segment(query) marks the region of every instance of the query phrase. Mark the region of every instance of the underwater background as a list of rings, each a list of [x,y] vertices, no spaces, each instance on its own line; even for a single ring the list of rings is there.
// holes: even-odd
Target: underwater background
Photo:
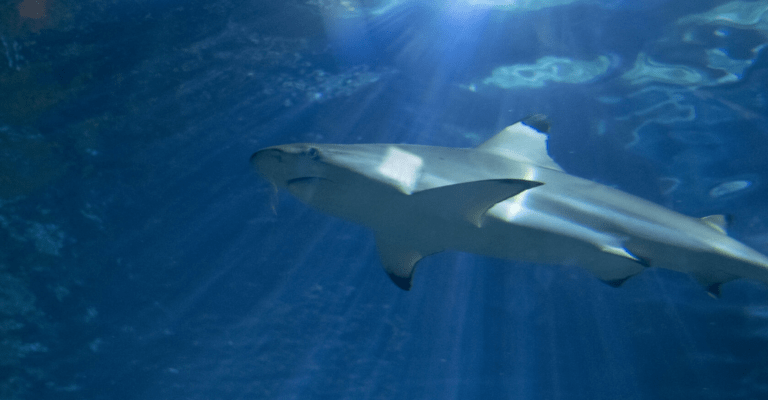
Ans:
[[[252,171],[248,156],[262,147],[293,142],[350,143],[408,143],[471,148],[528,114],[545,113],[551,121],[550,154],[568,173],[618,188],[688,215],[731,214],[731,235],[766,255],[768,245],[768,2],[752,0],[432,0],[7,0],[0,11],[0,399],[768,399],[768,287],[745,279],[724,284],[721,298],[713,299],[688,275],[653,268],[612,289],[581,268],[528,264],[448,251],[422,260],[412,291],[397,289],[382,270],[371,231],[313,210],[283,192],[274,201],[271,185]]]

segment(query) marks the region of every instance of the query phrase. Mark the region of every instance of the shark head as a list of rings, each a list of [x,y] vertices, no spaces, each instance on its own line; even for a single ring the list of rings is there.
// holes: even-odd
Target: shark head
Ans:
[[[365,185],[376,181],[404,194],[412,194],[422,174],[423,159],[400,146],[380,144],[314,144],[298,143],[265,148],[252,155],[251,162],[256,170],[278,188],[286,189],[304,202],[311,203],[307,197],[309,188],[317,189],[323,186],[337,185]]]
[[[257,171],[277,188],[285,189],[300,200],[323,211],[336,215],[342,214],[396,191],[404,191],[417,180],[419,171],[411,165],[420,164],[420,159],[413,158],[409,167],[407,155],[401,155],[393,167],[391,158],[394,150],[390,146],[373,144],[317,144],[297,143],[265,148],[252,155],[251,162]]]
[[[332,175],[334,175],[333,166],[328,164],[322,155],[323,151],[319,145],[298,143],[265,148],[253,154],[250,161],[257,171],[276,187],[285,189],[304,202],[309,203],[317,190],[322,186],[333,185]]]
[[[258,172],[278,188],[286,188],[299,181],[313,179],[326,179],[326,168],[317,146],[309,144],[291,144],[265,148],[253,154],[250,160]]]

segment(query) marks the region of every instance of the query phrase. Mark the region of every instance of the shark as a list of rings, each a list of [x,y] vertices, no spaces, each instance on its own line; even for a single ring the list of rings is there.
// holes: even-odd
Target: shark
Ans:
[[[538,113],[509,126],[477,147],[459,148],[404,144],[331,144],[301,143],[280,145],[259,150],[250,158],[253,167],[277,189],[284,189],[304,203],[322,212],[372,228],[383,268],[397,287],[410,291],[417,265],[424,257],[444,251],[456,251],[547,265],[575,265],[585,268],[601,280],[615,287],[652,266],[688,273],[713,295],[719,295],[721,284],[740,278],[752,279],[768,284],[768,257],[729,236],[726,231],[729,218],[723,215],[712,215],[701,218],[689,217],[652,202],[605,185],[566,173],[549,155],[547,145],[550,122]]]

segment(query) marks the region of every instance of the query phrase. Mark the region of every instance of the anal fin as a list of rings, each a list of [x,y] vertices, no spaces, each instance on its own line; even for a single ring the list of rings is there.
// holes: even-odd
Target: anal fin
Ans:
[[[722,284],[724,283],[720,282],[719,283],[715,283],[711,284],[706,287],[706,290],[709,295],[714,298],[719,299],[721,295]]]
[[[622,286],[627,280],[634,276],[635,275],[631,275],[626,277],[618,279],[610,280],[603,280],[604,283],[614,288],[618,288]]]
[[[695,280],[706,290],[707,294],[716,299],[719,299],[721,295],[721,289],[723,284],[733,279],[719,279],[706,276],[700,273],[692,273]]]

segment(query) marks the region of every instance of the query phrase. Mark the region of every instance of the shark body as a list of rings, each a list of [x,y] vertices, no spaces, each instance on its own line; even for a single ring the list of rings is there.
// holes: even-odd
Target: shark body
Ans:
[[[251,156],[253,166],[276,187],[285,189],[305,203],[323,212],[367,226],[375,232],[377,247],[385,270],[396,285],[406,291],[411,288],[415,266],[424,257],[447,249],[501,258],[548,264],[580,265],[614,287],[651,266],[689,273],[712,293],[717,294],[722,283],[739,278],[749,278],[768,283],[768,257],[729,237],[725,232],[726,218],[718,215],[701,218],[692,218],[616,189],[567,174],[548,155],[546,142],[549,125],[543,116],[533,116],[508,127],[476,148],[456,148],[395,144],[289,144],[262,149]]]

